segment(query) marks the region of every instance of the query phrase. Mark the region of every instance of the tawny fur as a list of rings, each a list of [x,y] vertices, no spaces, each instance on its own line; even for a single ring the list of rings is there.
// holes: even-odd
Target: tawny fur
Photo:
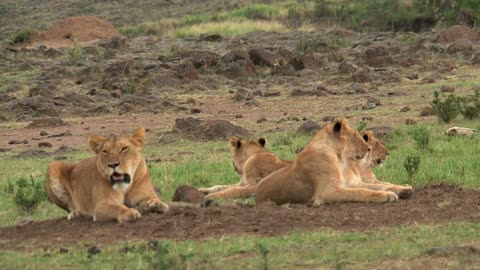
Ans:
[[[318,206],[324,203],[349,201],[360,202],[383,202],[397,200],[398,196],[394,192],[373,190],[365,188],[351,188],[347,186],[347,181],[344,176],[344,172],[350,160],[359,160],[365,158],[369,150],[369,146],[357,132],[349,126],[345,118],[326,125],[321,129],[317,133],[305,148],[299,154],[292,165],[279,169],[262,180],[257,186],[255,193],[256,203],[271,201],[277,204],[294,203],[310,204],[314,206]]]
[[[412,187],[408,185],[396,185],[391,183],[378,180],[373,171],[373,167],[381,167],[389,154],[388,150],[385,147],[373,134],[370,130],[362,133],[362,137],[367,143],[371,150],[365,159],[361,160],[348,160],[349,165],[344,171],[344,176],[347,187],[355,187],[386,191],[392,191],[398,195],[405,194],[412,192]]]
[[[209,194],[205,197],[211,199],[216,199],[220,198],[225,199],[234,199],[249,196],[253,194],[259,181],[266,176],[277,170],[293,163],[292,161],[283,160],[265,148],[265,139],[261,138],[257,140],[243,140],[232,137],[230,141],[231,148],[235,170],[242,177],[239,183],[231,185],[219,185],[209,188],[201,188],[200,191]]]
[[[150,211],[163,212],[168,210],[168,206],[156,195],[145,161],[140,151],[144,147],[145,137],[145,132],[144,128],[140,128],[131,136],[123,135],[119,136],[113,135],[107,138],[97,135],[92,135],[89,140],[90,146],[97,156],[80,161],[74,165],[62,162],[54,162],[48,165],[46,186],[50,200],[63,209],[69,212],[68,220],[79,216],[92,217],[94,221],[115,220],[119,222],[131,221],[140,217],[142,212]],[[112,185],[110,179],[114,172],[118,174],[130,176],[130,184],[124,183]]]

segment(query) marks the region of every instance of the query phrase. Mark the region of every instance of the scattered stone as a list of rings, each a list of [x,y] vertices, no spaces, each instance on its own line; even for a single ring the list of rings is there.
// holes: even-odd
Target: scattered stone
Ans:
[[[39,144],[38,142],[38,147],[41,148],[52,148],[53,146],[51,143],[47,142],[40,142]]]
[[[48,136],[48,133],[45,131],[41,131],[40,134],[40,136]]]
[[[202,41],[215,42],[219,42],[223,40],[223,39],[222,35],[218,34],[202,34],[199,36],[199,40]]]
[[[366,91],[362,86],[362,84],[355,82],[351,84],[350,85],[350,89],[351,89],[355,92],[353,93],[360,94],[365,94],[366,92]]]
[[[63,145],[61,146],[53,152],[56,155],[61,155],[78,151],[77,149],[72,146],[67,145]]]
[[[243,118],[243,115],[241,114],[236,114],[235,117],[235,118],[239,119],[237,118]]]
[[[64,254],[64,253],[68,253],[69,252],[68,248],[62,247],[59,249],[59,253]]]
[[[282,94],[278,91],[266,91],[263,93],[263,97],[272,97],[279,96]]]
[[[27,128],[37,128],[52,127],[56,127],[68,125],[60,118],[56,117],[48,117],[50,118],[46,118],[34,119],[28,126],[27,124]]]
[[[234,100],[238,101],[242,101],[251,100],[253,99],[253,95],[252,95],[251,91],[248,90],[244,88],[238,88],[233,97]]]
[[[410,119],[406,119],[405,124],[408,125],[416,125],[417,123],[418,122],[413,119],[408,118]]]
[[[455,92],[455,88],[451,86],[443,85],[442,87],[441,85],[440,91],[443,92]]]
[[[480,40],[480,34],[473,30],[463,25],[454,25],[445,30],[441,31],[437,39],[438,42],[443,45],[445,44],[454,42],[461,39],[465,39],[470,41],[475,42]]]
[[[123,94],[121,90],[117,89],[118,90],[114,90],[110,93],[112,97],[117,98],[121,98]]]
[[[270,51],[262,49],[252,49],[249,51],[249,55],[252,62],[256,65],[271,67],[274,67],[278,62],[278,57]]]
[[[197,108],[192,108],[190,111],[191,114],[197,114],[202,112],[201,109]]]
[[[373,121],[373,117],[369,116],[365,116],[361,118],[363,122],[364,121],[371,121],[369,122]]]
[[[395,130],[393,129],[395,128],[383,126],[385,127],[374,127],[368,128],[366,129],[372,131],[375,136],[382,139],[390,137],[394,132]]]
[[[457,127],[450,127],[452,128],[448,128],[445,133],[450,136],[463,136],[470,137],[475,135],[476,134],[476,130],[471,128]]]
[[[261,118],[256,121],[257,125],[258,124],[266,122],[268,120],[264,117]]]
[[[407,78],[411,80],[415,80],[419,78],[419,77],[417,73],[415,73],[407,75]]]
[[[479,65],[480,63],[480,53],[476,53],[472,58],[471,63],[474,65]]]
[[[135,108],[135,106],[133,104],[126,102],[122,104],[121,107],[121,111],[124,112],[130,112],[134,110]]]
[[[320,125],[316,122],[311,120],[307,120],[297,129],[296,133],[301,134],[313,134],[319,130],[320,129]]]
[[[371,80],[370,75],[369,77],[368,71],[364,71],[363,70],[356,72],[353,74],[352,75],[352,80],[355,82],[364,83],[366,82],[370,82]]]
[[[67,131],[61,133],[49,135],[48,138],[62,137],[71,136],[72,136],[72,133],[71,132],[67,130]]]
[[[194,187],[183,185],[182,186],[178,186],[175,191],[174,195],[172,199],[173,202],[177,202],[196,203],[201,203],[205,200],[205,195],[197,189]]]
[[[411,110],[409,106],[407,106],[403,107],[400,111],[401,112],[409,112]]]
[[[322,121],[327,122],[332,122],[336,119],[335,118],[334,116],[326,116],[322,118]]]
[[[374,108],[380,105],[381,105],[381,103],[379,99],[371,96],[368,96],[367,99],[366,104],[368,108]]]
[[[11,145],[22,144],[27,144],[29,143],[28,140],[11,140],[7,143]]]
[[[14,157],[19,158],[44,158],[49,156],[51,155],[47,152],[42,150],[35,149],[31,149],[19,153]]]
[[[392,64],[394,61],[386,47],[382,45],[371,45],[366,49],[365,54],[366,64],[367,64],[374,67],[381,67],[387,65]]]
[[[346,60],[343,60],[339,65],[338,70],[342,73],[349,74],[357,72],[359,68],[358,67],[358,66],[353,63],[350,62]]]
[[[427,84],[434,83],[437,81],[432,77],[426,76],[428,77],[423,78],[421,81],[422,84]]]
[[[16,221],[16,227],[23,227],[29,224],[33,223],[33,218],[29,216],[25,216],[23,217],[19,217]]]
[[[174,71],[177,77],[180,79],[189,81],[196,80],[199,78],[199,73],[195,67],[191,62],[187,62],[181,64],[174,68]]]
[[[195,118],[190,117],[186,118],[178,118],[175,120],[175,124],[171,132],[175,134],[181,135],[194,140],[202,140],[225,139],[235,136],[245,138],[250,137],[250,133],[245,128],[238,126],[234,125],[226,120],[203,120]]]
[[[423,107],[420,112],[420,116],[425,117],[431,116],[435,114],[434,113],[433,108],[429,106],[430,107]]]
[[[100,253],[101,251],[97,246],[93,246],[89,248],[87,252],[88,254],[88,256],[89,258],[95,255]]]

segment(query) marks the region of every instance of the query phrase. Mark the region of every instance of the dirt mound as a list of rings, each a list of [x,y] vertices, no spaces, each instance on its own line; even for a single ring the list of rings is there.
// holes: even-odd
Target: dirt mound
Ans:
[[[76,17],[68,17],[58,22],[45,31],[38,32],[33,39],[33,45],[42,44],[48,47],[58,48],[63,47],[72,47],[75,41],[82,45],[87,45],[99,40],[121,36],[112,24],[94,16],[78,16]]]
[[[416,189],[413,195],[410,199],[385,204],[343,203],[324,205],[318,208],[312,208],[301,205],[293,205],[289,207],[276,206],[268,204],[254,207],[244,205],[214,206],[207,208],[175,208],[166,214],[153,214],[143,217],[135,223],[119,224],[114,222],[104,223],[97,223],[84,219],[69,221],[64,218],[32,223],[20,228],[12,227],[0,228],[0,250],[24,249],[42,246],[66,246],[78,244],[79,236],[85,241],[92,241],[97,245],[104,245],[119,241],[156,239],[160,238],[177,239],[201,239],[236,234],[249,234],[267,236],[282,235],[297,230],[318,230],[329,228],[345,231],[372,231],[382,227],[400,226],[422,224],[438,224],[459,221],[478,221],[480,217],[480,191],[454,186],[441,184]],[[138,228],[142,228],[140,234]]]
[[[175,120],[175,124],[171,132],[191,139],[198,140],[205,140],[224,139],[229,138],[233,136],[241,137],[245,138],[250,136],[250,133],[245,128],[238,126],[234,125],[226,120],[203,120],[195,118],[189,117],[187,118],[178,118]]]
[[[461,25],[454,25],[456,26],[452,26],[447,29],[442,31],[439,35],[437,41],[442,44],[445,44],[454,42],[461,39],[465,39],[469,40],[473,42],[480,40],[480,34],[469,28],[465,26]]]

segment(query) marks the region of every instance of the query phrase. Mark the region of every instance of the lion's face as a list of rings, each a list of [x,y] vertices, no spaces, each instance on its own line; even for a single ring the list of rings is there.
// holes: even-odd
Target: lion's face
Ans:
[[[370,149],[368,145],[361,136],[356,130],[350,127],[345,119],[341,119],[334,122],[332,130],[334,137],[336,137],[340,147],[344,147],[344,151],[348,159],[355,160],[361,159],[365,157],[368,153]]]
[[[374,137],[372,132],[371,131],[367,131],[362,133],[362,137],[367,143],[371,149],[371,150],[368,156],[368,160],[370,164],[370,165],[377,166],[382,166],[387,157],[388,157],[389,153],[385,146],[377,139]]]
[[[138,128],[136,133],[130,136],[126,135],[112,135],[106,138],[98,135],[92,135],[89,140],[90,146],[97,155],[97,168],[102,176],[108,180],[114,189],[124,190],[129,187],[134,176],[136,170],[142,159],[140,151],[143,147],[145,139],[145,130],[142,128]]]
[[[243,175],[243,167],[246,161],[254,154],[260,151],[263,151],[266,143],[266,141],[264,138],[260,138],[257,140],[244,140],[234,137],[230,139],[231,150],[233,158],[233,165],[235,170],[238,175]]]

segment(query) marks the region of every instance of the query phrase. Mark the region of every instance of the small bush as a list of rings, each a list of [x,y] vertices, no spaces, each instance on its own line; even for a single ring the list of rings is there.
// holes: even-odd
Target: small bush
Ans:
[[[270,251],[268,249],[265,245],[259,242],[256,245],[259,251],[262,258],[262,264],[260,268],[260,269],[264,270],[268,270],[269,269],[268,260],[268,255]]]
[[[361,123],[360,121],[356,127],[356,130],[359,132],[361,132],[365,130],[367,128],[368,122],[364,121],[361,121]]]
[[[415,141],[416,142],[418,147],[423,150],[428,150],[430,147],[430,133],[427,128],[423,127],[415,127],[410,133],[412,137]]]
[[[32,176],[30,179],[21,178],[15,182],[8,182],[5,188],[5,193],[11,195],[17,208],[22,212],[30,214],[34,212],[38,206],[42,201],[46,201],[48,197],[44,186],[42,181],[35,181]]]
[[[85,54],[83,48],[77,43],[76,42],[72,48],[68,50],[67,54],[67,58],[69,62],[70,65],[75,65],[80,63],[85,60]]]
[[[12,43],[15,44],[29,42],[31,39],[34,32],[33,30],[29,28],[25,28],[16,33],[14,37],[12,39]]]
[[[471,120],[479,117],[480,115],[480,90],[476,90],[474,94],[469,96],[464,99],[463,108],[462,107],[461,114],[465,117],[463,118],[467,119]]]
[[[418,172],[420,165],[420,157],[418,156],[408,156],[405,161],[404,164],[404,168],[406,169],[408,177],[408,182],[411,186],[413,184],[413,180],[415,176]]]
[[[440,95],[438,91],[434,91],[434,100],[430,103],[433,110],[435,114],[442,122],[448,123],[459,115],[462,110],[463,102],[464,104],[463,98],[459,97],[454,94],[450,94],[445,100],[441,100]]]
[[[150,269],[160,270],[179,269],[187,269],[187,259],[194,255],[190,253],[177,253],[168,242],[153,241],[149,242],[150,247],[155,249],[155,253],[151,256],[145,256],[146,261],[150,264],[151,268]]]

